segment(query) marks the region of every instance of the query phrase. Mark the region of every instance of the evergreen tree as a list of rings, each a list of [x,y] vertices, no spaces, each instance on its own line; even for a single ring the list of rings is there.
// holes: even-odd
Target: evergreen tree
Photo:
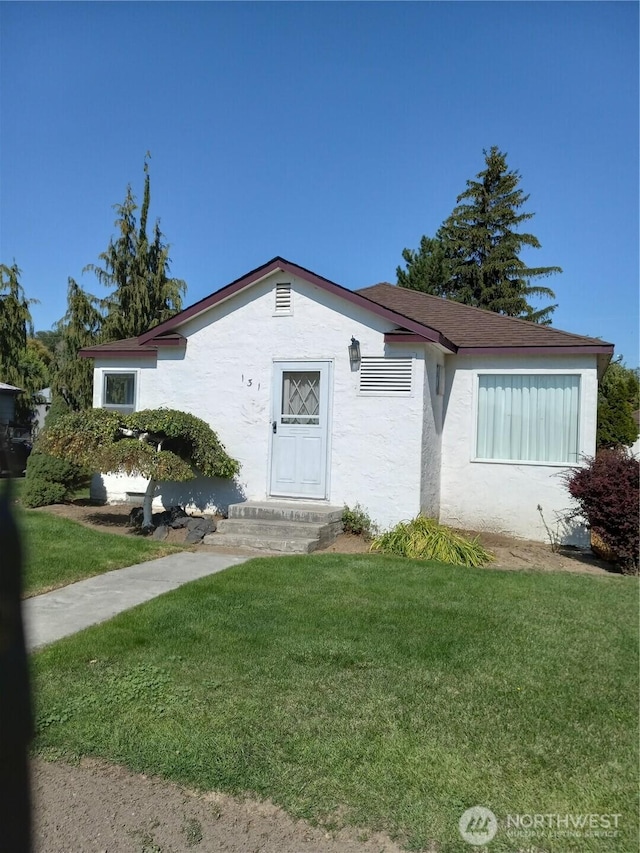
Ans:
[[[21,361],[21,369],[24,385],[34,393],[47,387],[50,382],[52,355],[45,345],[35,337],[28,337],[27,346]]]
[[[27,299],[19,280],[21,273],[15,262],[11,267],[0,263],[0,381],[21,388],[24,392],[16,397],[16,416],[18,420],[26,419],[32,411],[31,391],[38,390],[31,387],[30,377],[25,370],[25,364],[27,360],[27,342],[28,334],[32,334],[32,321],[29,306],[34,300]]]
[[[147,234],[147,224],[150,201],[150,182],[147,159],[144,165],[145,179],[139,226],[136,219],[137,204],[130,185],[128,186],[124,202],[115,206],[118,215],[115,224],[120,236],[112,238],[106,251],[99,256],[104,266],[90,265],[86,268],[94,272],[101,284],[113,290],[102,302],[105,316],[102,332],[103,340],[108,341],[136,336],[169,318],[181,309],[181,296],[187,287],[182,280],[169,277],[169,249],[163,239],[158,220],[155,224],[152,243]]]
[[[623,363],[621,355],[616,360],[610,363],[599,385],[598,400],[597,449],[632,445],[638,437],[638,425],[634,418],[634,412],[638,411],[640,386],[638,371],[628,368]]]
[[[35,332],[35,339],[41,342],[49,352],[52,360],[54,360],[61,337],[61,332],[56,329],[51,329],[49,330],[39,330]]]
[[[93,396],[93,364],[91,360],[79,358],[78,351],[84,347],[93,345],[99,342],[103,316],[95,305],[96,299],[87,293],[70,277],[68,281],[67,311],[64,317],[56,324],[55,331],[61,335],[57,347],[55,368],[52,377],[52,397],[62,397],[68,409],[76,411],[91,407]]]
[[[433,239],[423,235],[420,242],[420,248],[416,251],[406,248],[402,251],[402,256],[406,264],[406,271],[397,266],[397,284],[403,287],[420,291],[438,296],[447,296],[450,276],[449,265],[443,242],[437,237]]]
[[[457,205],[438,231],[435,240],[425,244],[430,253],[425,259],[423,251],[406,259],[411,266],[404,275],[420,284],[418,273],[420,264],[433,270],[434,243],[440,243],[444,254],[443,279],[440,287],[427,278],[419,288],[473,306],[547,325],[551,323],[550,315],[557,305],[549,305],[541,309],[534,308],[528,300],[532,297],[556,298],[551,288],[530,282],[562,271],[559,267],[529,267],[518,257],[523,247],[540,248],[540,243],[534,235],[515,230],[524,222],[532,218],[534,213],[521,212],[529,197],[519,187],[520,173],[508,169],[505,155],[494,146],[485,156],[486,168],[478,174],[476,180],[467,180],[467,188],[457,199]],[[398,283],[403,284],[399,274]]]

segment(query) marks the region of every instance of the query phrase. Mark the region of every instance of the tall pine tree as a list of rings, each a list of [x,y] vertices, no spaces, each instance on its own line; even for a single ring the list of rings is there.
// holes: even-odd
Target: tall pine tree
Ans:
[[[146,158],[144,165],[145,179],[139,226],[136,219],[137,203],[129,184],[124,202],[116,206],[118,217],[115,223],[119,236],[112,238],[106,251],[99,256],[104,266],[90,265],[85,269],[94,271],[100,283],[113,290],[102,302],[105,315],[102,331],[102,340],[107,341],[136,336],[169,318],[181,309],[181,297],[186,288],[184,281],[169,277],[169,247],[165,242],[157,220],[151,243],[147,233],[147,226],[150,201],[150,183],[148,163]]]
[[[528,267],[519,257],[523,247],[540,248],[540,243],[534,235],[516,230],[524,223],[535,215],[521,210],[529,198],[519,187],[520,173],[507,169],[506,156],[495,146],[488,153],[484,151],[486,168],[478,174],[476,179],[467,181],[467,188],[457,199],[457,205],[438,231],[435,240],[430,241],[414,256],[402,254],[407,262],[406,272],[398,268],[398,283],[498,313],[547,325],[551,323],[551,315],[557,305],[536,308],[529,302],[531,298],[555,298],[555,293],[549,288],[531,281],[562,271],[560,267]],[[418,275],[420,267],[433,270],[434,261],[441,252],[444,258],[441,264],[443,279],[440,283],[432,277]]]
[[[62,398],[67,409],[76,411],[91,407],[93,398],[93,361],[78,357],[78,351],[84,347],[94,345],[100,341],[100,332],[103,318],[95,303],[95,298],[86,293],[73,279],[68,278],[67,311],[65,315],[56,325],[55,330],[61,337],[56,349],[56,365],[52,377],[52,394],[55,399]]]
[[[406,271],[397,266],[397,283],[403,287],[422,291],[433,295],[442,296],[448,296],[447,288],[450,276],[449,265],[443,243],[438,237],[434,238],[422,236],[418,251],[405,248],[401,254],[406,264]]]
[[[27,419],[32,409],[31,393],[38,389],[31,387],[32,383],[25,367],[27,356],[27,343],[28,335],[33,335],[32,322],[29,306],[34,300],[28,300],[20,283],[20,271],[15,262],[11,267],[0,263],[0,381],[21,388],[24,392],[16,397],[16,416],[18,420]]]

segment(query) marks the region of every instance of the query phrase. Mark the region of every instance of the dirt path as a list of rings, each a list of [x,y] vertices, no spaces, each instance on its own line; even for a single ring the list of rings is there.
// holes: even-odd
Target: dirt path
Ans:
[[[237,799],[218,793],[198,794],[168,782],[138,774],[98,761],[84,760],[77,766],[35,760],[32,764],[35,814],[34,837],[35,853],[206,853],[373,853],[400,853],[401,848],[385,836],[346,829],[330,834],[303,821],[295,821],[282,810],[270,803]]]

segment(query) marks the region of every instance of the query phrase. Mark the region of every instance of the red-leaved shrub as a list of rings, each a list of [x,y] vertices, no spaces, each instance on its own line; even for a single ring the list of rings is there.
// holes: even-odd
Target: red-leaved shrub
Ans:
[[[594,458],[588,458],[586,467],[574,469],[566,474],[567,488],[580,507],[580,511],[590,528],[615,555],[622,571],[637,574],[639,565],[639,534],[640,530],[639,511],[639,493],[640,463],[624,448],[602,449]]]

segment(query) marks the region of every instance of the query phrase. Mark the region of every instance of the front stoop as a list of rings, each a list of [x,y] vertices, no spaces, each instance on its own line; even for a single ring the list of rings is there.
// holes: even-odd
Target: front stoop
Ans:
[[[217,531],[204,537],[205,544],[227,549],[244,548],[260,551],[291,553],[307,553],[329,546],[342,531],[343,507],[293,502],[248,501],[229,506],[228,518],[218,523]]]

